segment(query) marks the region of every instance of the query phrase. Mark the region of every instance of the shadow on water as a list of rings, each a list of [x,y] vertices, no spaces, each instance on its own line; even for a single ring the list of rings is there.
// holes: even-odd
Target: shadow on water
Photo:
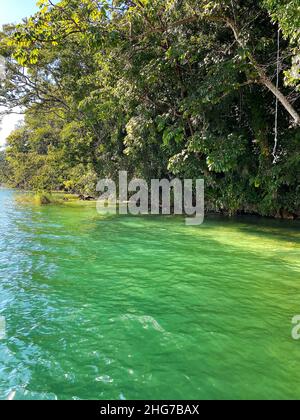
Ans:
[[[300,220],[289,221],[283,220],[278,220],[253,216],[242,216],[230,218],[224,218],[217,216],[209,216],[205,218],[207,224],[213,222],[222,224],[224,226],[232,226],[239,230],[243,233],[280,241],[292,241],[300,245]]]

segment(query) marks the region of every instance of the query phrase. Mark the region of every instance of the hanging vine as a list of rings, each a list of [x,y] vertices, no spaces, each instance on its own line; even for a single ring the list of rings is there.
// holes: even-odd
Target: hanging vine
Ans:
[[[275,136],[274,139],[273,158],[274,158],[273,163],[276,164],[279,158],[277,154],[278,142],[278,136],[279,138],[278,131],[278,118],[279,104],[279,100],[276,96],[275,116],[275,123],[274,132]],[[277,70],[276,81],[276,85],[277,91],[279,88],[280,66],[280,28],[278,29],[277,40]]]

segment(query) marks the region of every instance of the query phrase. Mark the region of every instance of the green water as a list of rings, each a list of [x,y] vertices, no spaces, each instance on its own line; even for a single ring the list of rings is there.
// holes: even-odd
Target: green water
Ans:
[[[76,205],[35,207],[16,203],[12,192],[0,189],[0,315],[6,318],[6,338],[0,341],[0,399],[5,399],[11,390],[17,390],[16,398],[39,399],[155,399],[300,398],[300,342],[291,339],[292,317],[300,313],[300,236],[298,223],[252,219],[227,220],[215,218],[198,227],[186,227],[181,218],[141,217],[102,218],[93,207],[83,207]]]

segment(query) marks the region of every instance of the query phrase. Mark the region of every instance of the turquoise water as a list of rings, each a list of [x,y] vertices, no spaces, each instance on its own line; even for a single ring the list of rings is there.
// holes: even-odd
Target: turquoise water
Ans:
[[[17,399],[246,399],[254,398],[283,399],[300,397],[300,341],[291,340],[292,317],[300,313],[300,244],[299,223],[253,219],[230,219],[208,218],[203,226],[186,227],[182,218],[164,217],[123,217],[105,218],[98,215],[93,206],[85,207],[74,205],[40,207],[18,204],[12,191],[0,190],[0,315],[6,319],[6,338],[0,340],[0,399],[4,399],[14,389]]]

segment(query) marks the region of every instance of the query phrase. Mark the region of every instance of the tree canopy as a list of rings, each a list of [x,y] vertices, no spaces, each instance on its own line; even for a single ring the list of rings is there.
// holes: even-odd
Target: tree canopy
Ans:
[[[7,60],[7,76],[1,85],[0,104],[10,110],[17,107],[26,110],[25,124],[9,137],[5,154],[10,173],[10,183],[17,187],[40,189],[63,189],[75,192],[92,194],[97,178],[104,176],[114,177],[118,170],[128,170],[131,175],[149,178],[175,177],[206,178],[207,209],[234,213],[240,211],[271,215],[299,215],[300,67],[300,11],[297,0],[224,0],[220,1],[198,0],[136,0],[132,1],[62,0],[55,4],[48,0],[39,0],[39,13],[16,26],[8,25],[2,31],[0,52]],[[278,104],[278,146],[274,151],[274,128],[276,100]],[[278,52],[278,31],[280,43]]]

